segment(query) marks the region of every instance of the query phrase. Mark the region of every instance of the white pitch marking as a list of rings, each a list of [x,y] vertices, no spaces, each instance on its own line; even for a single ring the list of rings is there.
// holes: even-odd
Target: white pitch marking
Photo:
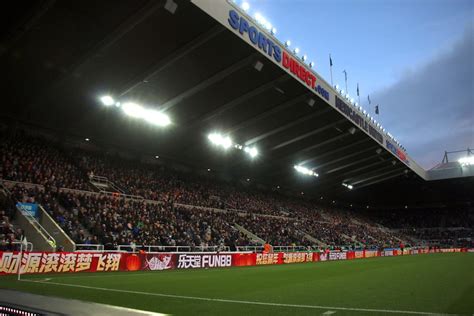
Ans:
[[[322,314],[323,315],[331,315],[336,313],[336,311],[327,311]]]
[[[316,309],[335,310],[350,311],[363,312],[386,313],[402,314],[423,315],[435,315],[439,316],[444,315],[454,315],[456,314],[451,314],[427,312],[411,311],[397,310],[375,309],[361,308],[339,307],[312,305],[289,304],[255,301],[234,300],[230,299],[212,298],[179,295],[158,293],[153,293],[138,291],[126,290],[107,288],[89,286],[74,284],[28,280],[25,279],[20,282],[28,282],[62,286],[88,289],[102,291],[106,291],[142,295],[162,297],[181,299],[194,300],[227,303],[268,306],[289,307],[297,308]]]

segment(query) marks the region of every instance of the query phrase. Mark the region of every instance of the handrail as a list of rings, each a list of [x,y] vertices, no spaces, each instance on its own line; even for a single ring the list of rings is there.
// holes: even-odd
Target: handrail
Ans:
[[[31,242],[27,242],[27,244],[26,249],[23,249],[23,251],[29,251],[29,252],[33,251],[33,243]],[[24,242],[20,241],[15,241],[13,242],[12,243],[12,244],[16,245],[20,245]]]
[[[51,216],[42,206],[41,204],[38,204],[39,208],[43,211],[42,215],[47,217],[55,226],[66,238],[71,244],[73,246],[73,250],[75,250],[75,243],[70,237],[59,225]]]
[[[148,245],[144,245],[147,252],[219,252],[230,251],[230,246],[164,246]],[[118,245],[116,250],[123,251],[135,252],[138,250],[143,249],[143,247],[138,245]]]
[[[262,252],[264,249],[264,247],[262,246],[237,246],[236,249],[238,251],[247,251],[258,252]]]
[[[37,231],[47,242],[50,246],[52,241],[52,244],[56,245],[56,241],[42,225],[31,215],[22,211],[21,208],[16,205],[17,210],[22,214]]]
[[[91,183],[95,181],[95,182],[99,183],[103,183],[109,186],[118,191],[122,194],[126,194],[124,193],[126,192],[117,185],[111,181],[106,177],[102,176],[93,175],[89,177],[89,179]]]
[[[103,252],[104,250],[104,245],[100,244],[75,244],[76,248],[76,252],[90,251],[94,251]],[[90,249],[91,248],[93,249]]]

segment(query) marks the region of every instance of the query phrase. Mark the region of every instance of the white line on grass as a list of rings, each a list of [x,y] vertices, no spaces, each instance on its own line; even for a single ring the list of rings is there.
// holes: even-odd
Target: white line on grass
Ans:
[[[268,306],[287,307],[314,309],[337,310],[347,311],[366,312],[387,313],[421,315],[456,315],[454,314],[448,314],[427,312],[411,311],[398,310],[376,309],[341,307],[337,307],[313,305],[307,305],[293,304],[279,303],[255,301],[234,300],[230,299],[211,298],[191,296],[157,293],[127,290],[108,288],[96,287],[83,285],[63,283],[38,281],[24,279],[20,282],[28,282],[45,284],[88,289],[93,290],[115,292],[151,296],[164,297],[178,299],[194,300],[214,302],[227,303]]]

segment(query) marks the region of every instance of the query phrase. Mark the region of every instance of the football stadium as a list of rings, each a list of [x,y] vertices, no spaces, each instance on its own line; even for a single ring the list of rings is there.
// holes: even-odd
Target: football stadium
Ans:
[[[412,158],[402,143],[385,128],[354,98],[345,90],[331,81],[318,74],[318,66],[289,41],[280,38],[275,27],[245,1],[219,0],[48,1],[20,2],[5,15],[0,54],[3,105],[0,118],[0,315],[474,315],[474,153],[470,148],[440,153],[440,163],[427,170]],[[474,121],[473,116],[466,118],[473,133]]]

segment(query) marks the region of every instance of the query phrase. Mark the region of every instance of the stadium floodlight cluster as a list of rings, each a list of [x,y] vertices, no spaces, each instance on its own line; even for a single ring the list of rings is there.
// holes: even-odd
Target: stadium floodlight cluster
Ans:
[[[219,133],[213,132],[208,135],[208,140],[214,145],[222,148],[226,150],[232,147],[239,150],[242,150],[252,158],[258,157],[259,153],[258,148],[254,147],[250,147],[241,145],[233,142],[230,136],[225,136]]]
[[[462,166],[470,166],[474,165],[474,155],[470,155],[470,156],[460,158],[458,161]]]
[[[353,186],[349,184],[345,183],[342,183],[342,185],[346,187],[350,190],[354,189],[353,188]]]
[[[319,177],[319,174],[318,174],[312,170],[302,166],[298,165],[294,165],[294,169],[298,172],[302,174],[310,176]]]
[[[118,108],[122,108],[122,111],[127,115],[131,117],[144,120],[150,124],[163,127],[171,124],[170,118],[165,114],[159,111],[153,109],[149,109],[142,106],[136,103],[131,102],[127,102],[123,104],[120,102],[116,102],[112,96],[106,95],[99,98],[102,104],[106,106],[110,106],[114,105]]]

